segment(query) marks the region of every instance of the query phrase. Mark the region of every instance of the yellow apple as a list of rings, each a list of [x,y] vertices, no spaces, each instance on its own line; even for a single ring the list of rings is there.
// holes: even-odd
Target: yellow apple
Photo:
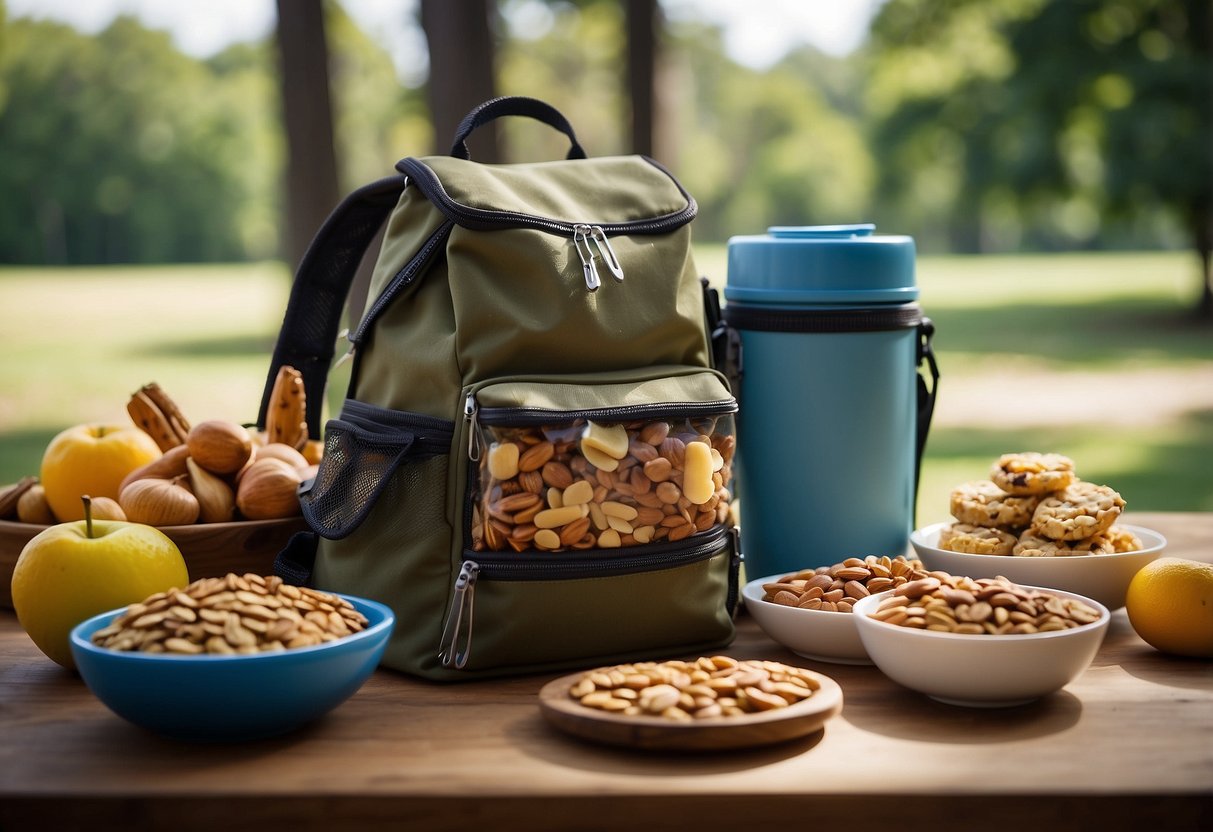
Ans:
[[[64,668],[74,668],[68,633],[75,625],[97,614],[138,602],[158,592],[187,586],[189,578],[184,558],[174,542],[153,526],[119,521],[92,520],[85,501],[81,508],[87,519],[50,526],[32,538],[21,551],[12,573],[11,588],[13,604],[20,624],[41,651]]]
[[[84,424],[67,429],[53,438],[45,450],[41,466],[40,479],[50,507],[59,522],[83,519],[81,499],[83,495],[118,499],[120,484],[127,474],[161,456],[160,448],[148,434],[133,425],[110,425]]]

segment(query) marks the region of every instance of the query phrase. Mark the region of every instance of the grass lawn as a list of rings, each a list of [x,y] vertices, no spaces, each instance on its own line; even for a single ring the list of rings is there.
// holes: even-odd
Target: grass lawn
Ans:
[[[936,422],[929,441],[920,497],[919,520],[924,523],[947,518],[947,493],[959,481],[984,477],[991,461],[1005,450],[1054,450],[1074,457],[1084,478],[1109,483],[1122,492],[1132,510],[1213,510],[1213,328],[1191,320],[1196,282],[1194,257],[1182,253],[920,258],[921,304],[938,327],[935,343],[942,374]],[[82,422],[126,420],[125,404],[131,392],[153,379],[175,397],[192,421],[218,417],[246,422],[255,418],[271,350],[289,290],[289,276],[281,264],[267,263],[224,266],[113,267],[68,269],[0,269],[0,340],[5,360],[0,363],[0,484],[37,471],[43,447],[59,429]],[[697,255],[701,269],[721,285],[726,266],[723,246],[704,246]],[[344,379],[336,379],[328,395],[331,404],[344,393]]]

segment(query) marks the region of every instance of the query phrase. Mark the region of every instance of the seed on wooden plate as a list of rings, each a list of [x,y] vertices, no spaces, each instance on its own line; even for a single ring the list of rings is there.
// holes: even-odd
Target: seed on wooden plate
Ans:
[[[722,719],[784,707],[811,697],[820,684],[810,671],[770,661],[738,660],[725,656],[710,656],[693,661],[641,662],[586,672],[570,687],[569,696],[586,707],[633,716],[643,715],[681,722],[708,719]]]

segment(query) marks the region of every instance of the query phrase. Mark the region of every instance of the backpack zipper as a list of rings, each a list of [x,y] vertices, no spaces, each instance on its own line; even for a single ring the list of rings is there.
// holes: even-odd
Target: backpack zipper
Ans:
[[[491,553],[480,553],[476,559],[464,558],[452,592],[451,602],[440,640],[438,656],[444,666],[462,669],[470,658],[476,583],[481,578],[500,581],[521,580],[573,580],[675,568],[696,562],[721,549],[721,544],[733,534],[727,527],[717,527],[701,534],[692,544],[664,551],[654,552],[651,547],[636,547],[612,550],[609,556],[555,560],[549,555],[529,560],[521,553],[513,553],[505,558],[494,558]]]
[[[527,227],[571,237],[581,263],[587,291],[594,292],[601,286],[594,247],[613,278],[620,283],[624,278],[622,265],[608,239],[608,234],[658,234],[673,230],[691,221],[697,215],[697,204],[668,170],[646,156],[644,160],[667,175],[686,200],[686,205],[677,211],[649,219],[607,223],[568,222],[515,211],[479,208],[458,202],[449,195],[433,170],[419,160],[409,157],[398,163],[397,168],[406,173],[428,199],[437,205],[449,219],[465,228],[486,231],[512,227]]]
[[[582,264],[587,289],[592,292],[598,289],[601,283],[596,267],[596,261],[600,255],[602,261],[617,282],[623,282],[624,276],[621,264],[601,226],[581,223],[574,226],[573,235],[573,243]],[[591,242],[600,254],[595,255]]]
[[[443,666],[461,668],[465,666],[469,656],[473,621],[473,593],[480,567],[476,562],[465,560],[455,584],[450,609],[440,639],[440,648],[438,656]],[[461,640],[464,646],[460,649]]]
[[[622,422],[653,415],[660,415],[675,418],[682,416],[712,416],[736,413],[739,408],[735,399],[706,402],[664,402],[652,404],[616,406],[581,410],[555,411],[544,408],[515,406],[481,408],[474,392],[468,394],[465,400],[464,415],[469,432],[468,457],[473,463],[479,460],[481,448],[479,425],[487,424],[509,427],[521,427],[549,422],[553,420],[568,421],[583,419],[599,422]]]
[[[585,283],[588,291],[594,292],[600,287],[601,282],[595,266],[595,255],[589,244],[588,225],[580,224],[574,226],[573,239],[574,247],[581,261]]]
[[[347,356],[351,355],[364,338],[368,329],[397,296],[402,291],[423,273],[437,250],[444,246],[453,228],[453,222],[447,221],[442,224],[424,243],[418,253],[405,264],[365,312],[361,321],[349,339],[351,345]]]
[[[399,162],[397,168],[408,175],[426,197],[439,206],[448,217],[462,226],[474,230],[490,231],[508,227],[528,227],[572,237],[576,226],[584,224],[560,220],[514,211],[478,208],[457,202],[447,192],[433,170],[416,158],[410,157]],[[681,227],[694,219],[697,213],[697,203],[664,166],[646,157],[645,161],[667,175],[686,200],[686,205],[676,211],[648,219],[596,224],[604,236],[608,234],[659,234]]]

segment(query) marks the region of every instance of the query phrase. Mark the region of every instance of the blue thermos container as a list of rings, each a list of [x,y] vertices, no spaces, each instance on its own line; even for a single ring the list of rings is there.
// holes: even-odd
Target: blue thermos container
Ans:
[[[736,469],[746,575],[751,579],[835,563],[851,556],[905,554],[913,524],[919,470],[938,382],[938,371],[931,347],[932,326],[917,304],[914,240],[907,236],[876,235],[873,224],[770,228],[765,235],[730,238],[724,317],[739,344],[736,387],[740,404]],[[931,384],[918,370],[925,363]]]

